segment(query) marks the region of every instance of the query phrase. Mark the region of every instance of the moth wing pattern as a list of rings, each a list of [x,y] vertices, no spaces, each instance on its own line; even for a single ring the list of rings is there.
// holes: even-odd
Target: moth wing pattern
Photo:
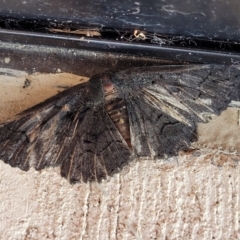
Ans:
[[[111,176],[114,172],[118,172],[123,166],[127,164],[130,158],[130,152],[127,146],[106,112],[104,108],[100,107],[93,110],[89,110],[88,114],[84,116],[84,121],[79,122],[79,126],[76,126],[77,133],[74,134],[68,146],[59,159],[66,159],[62,162],[61,171],[61,175],[67,178],[71,183],[81,181],[87,182],[88,181],[99,181],[108,177],[106,176]]]
[[[62,92],[55,96],[25,111],[9,121],[0,125],[0,159],[12,166],[27,170],[31,167],[39,170],[49,166],[61,166],[61,176],[66,178],[72,183],[80,181],[99,181],[118,171],[134,157],[147,157],[151,158],[176,155],[178,151],[188,148],[191,142],[197,139],[196,130],[197,122],[205,122],[209,120],[211,114],[218,114],[226,108],[231,99],[230,95],[239,87],[239,72],[237,68],[220,65],[176,65],[174,66],[165,66],[137,68],[116,72],[107,72],[93,77],[86,83],[80,84]],[[105,88],[111,90],[112,83],[114,92],[108,95],[101,95],[104,88],[103,83],[106,79],[111,83]]]
[[[56,155],[57,149],[62,143],[64,146],[64,137],[68,130],[70,132],[71,125],[67,123],[67,118],[71,119],[73,117],[74,113],[69,117],[67,109],[74,99],[71,94],[75,94],[75,92],[63,92],[21,113],[6,123],[1,124],[1,128],[0,146],[1,150],[0,154],[0,158],[14,167],[18,167],[24,170],[28,170],[31,165],[36,169],[40,169],[46,166],[57,165],[59,164],[58,160],[53,158]],[[80,93],[74,96],[81,102],[81,94],[86,87],[85,83],[79,87],[76,88]],[[80,108],[81,112],[81,104],[78,104]]]
[[[187,149],[192,142],[197,140],[196,129],[197,122],[206,122],[211,119],[211,115],[218,115],[227,107],[231,100],[230,95],[234,93],[239,87],[240,77],[238,68],[222,65],[179,65],[177,66],[163,66],[140,68],[133,71],[127,70],[116,73],[115,79],[116,83],[120,85],[125,84],[127,89],[125,95],[129,118],[131,133],[131,140],[135,152],[138,157],[160,157],[176,155],[181,150]]]
[[[61,166],[61,175],[66,178],[72,183],[80,181],[99,181],[121,168],[129,160],[130,152],[102,105],[93,110],[85,104],[85,96],[88,91],[89,86],[87,83],[78,85],[55,96],[29,109],[18,115],[12,120],[6,123],[0,125],[0,159],[14,167],[18,167],[23,170],[28,170],[31,166],[38,170],[51,166]]]

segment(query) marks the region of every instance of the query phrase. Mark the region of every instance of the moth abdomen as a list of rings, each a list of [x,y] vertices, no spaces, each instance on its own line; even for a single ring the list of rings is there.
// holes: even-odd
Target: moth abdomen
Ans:
[[[106,102],[105,106],[105,110],[106,110],[108,114],[116,128],[119,132],[123,138],[126,142],[129,148],[132,149],[131,141],[130,132],[129,118],[126,106],[126,103],[124,99],[117,98],[113,100],[111,100]]]

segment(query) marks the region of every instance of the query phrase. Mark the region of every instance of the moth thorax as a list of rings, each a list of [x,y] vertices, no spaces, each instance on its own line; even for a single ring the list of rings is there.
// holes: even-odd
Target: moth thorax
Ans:
[[[116,98],[118,94],[113,82],[111,80],[109,76],[107,75],[103,75],[102,78],[102,87],[104,91],[105,99],[106,102],[110,101],[112,99]]]
[[[112,91],[113,91],[114,87],[113,83],[109,82],[103,84],[103,88],[106,93],[108,93]]]

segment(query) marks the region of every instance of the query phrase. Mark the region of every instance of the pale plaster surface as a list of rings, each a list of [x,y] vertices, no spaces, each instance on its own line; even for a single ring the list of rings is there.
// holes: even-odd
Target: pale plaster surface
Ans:
[[[179,157],[159,161],[145,160],[133,162],[120,173],[100,184],[96,183],[71,185],[59,175],[59,168],[49,168],[38,172],[32,169],[27,172],[14,168],[0,161],[0,240],[47,239],[59,239],[63,240],[84,239],[145,239],[240,239],[240,170],[238,158],[239,146],[239,110],[235,108],[230,108],[219,117],[214,118],[209,124],[200,124],[199,129],[200,139],[193,147],[200,149],[194,152],[181,153]],[[27,73],[5,69],[0,69],[0,121],[4,121],[19,112],[37,103],[61,90],[66,86],[71,86],[83,81],[83,77],[65,73],[61,73],[60,68],[56,74],[38,74],[28,75]],[[30,80],[30,86],[23,88],[26,79]]]

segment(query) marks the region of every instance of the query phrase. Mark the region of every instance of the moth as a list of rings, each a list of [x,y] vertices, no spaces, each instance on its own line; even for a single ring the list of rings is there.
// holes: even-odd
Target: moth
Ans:
[[[92,77],[88,82],[74,86],[21,113],[8,121],[0,125],[0,159],[14,167],[27,171],[31,167],[40,170],[46,167],[60,166],[62,176],[68,179],[70,183],[94,181],[101,181],[119,170],[131,160],[141,158],[154,159],[177,155],[179,151],[187,150],[191,143],[197,140],[196,128],[198,122],[207,122],[214,115],[218,115],[228,106],[232,95],[239,86],[239,69],[233,66],[217,65],[174,65],[170,66],[144,67],[115,72],[107,71]]]

